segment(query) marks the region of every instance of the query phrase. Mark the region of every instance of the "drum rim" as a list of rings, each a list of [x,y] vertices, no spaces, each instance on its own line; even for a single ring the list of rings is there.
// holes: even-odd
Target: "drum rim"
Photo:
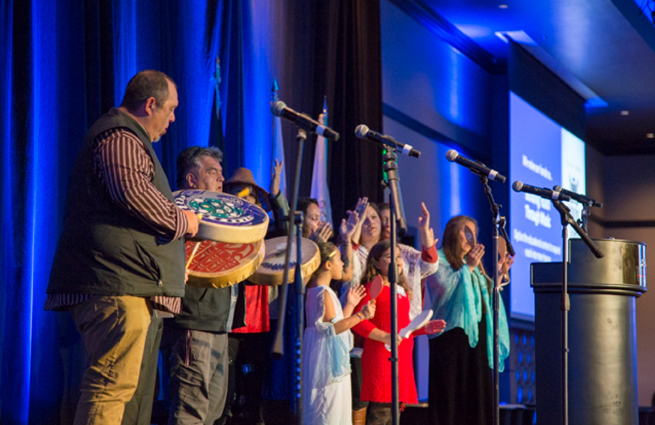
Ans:
[[[228,193],[210,191],[198,189],[185,189],[173,192],[173,196],[176,200],[182,193],[191,191],[215,193],[227,197],[231,197],[239,199],[260,210],[261,213],[264,218],[263,222],[257,225],[237,226],[200,220],[198,232],[194,239],[209,240],[225,243],[239,243],[244,244],[251,243],[255,243],[264,239],[268,230],[269,224],[269,217],[265,210],[259,206],[244,199],[240,198]],[[187,207],[183,210],[195,211]]]
[[[301,243],[310,242],[314,249],[314,254],[308,261],[301,265],[301,270],[304,282],[316,271],[320,265],[320,251],[317,244],[313,241],[307,238],[303,238]],[[274,272],[276,273],[266,272],[259,273],[256,271],[248,280],[252,283],[267,286],[283,286],[280,276],[283,278],[283,272]],[[295,281],[295,266],[289,268],[289,284],[294,283]],[[267,240],[265,242],[282,239],[288,239],[284,236]]]

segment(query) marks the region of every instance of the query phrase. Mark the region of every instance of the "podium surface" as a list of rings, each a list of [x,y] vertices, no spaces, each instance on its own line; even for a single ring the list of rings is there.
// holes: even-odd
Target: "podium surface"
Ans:
[[[635,301],[646,289],[646,245],[639,242],[611,239],[595,239],[594,241],[604,254],[604,258],[597,259],[581,239],[570,239],[569,244],[568,287],[570,306],[568,318],[569,374],[569,424],[638,425],[638,411],[636,343],[636,318]],[[538,424],[559,424],[562,420],[561,376],[562,372],[561,311],[562,262],[556,263],[532,263],[531,268],[531,282],[535,295],[535,350]]]

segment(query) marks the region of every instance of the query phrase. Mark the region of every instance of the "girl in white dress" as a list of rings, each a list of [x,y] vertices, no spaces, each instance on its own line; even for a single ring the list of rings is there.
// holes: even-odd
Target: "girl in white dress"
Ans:
[[[306,308],[307,327],[304,332],[303,345],[303,423],[310,425],[352,425],[351,411],[352,407],[349,352],[352,348],[353,340],[350,328],[362,321],[374,317],[375,305],[368,302],[356,315],[352,315],[353,310],[365,294],[365,288],[361,286],[349,289],[347,300],[343,310],[336,294],[329,286],[332,279],[341,280],[343,272],[343,263],[340,252],[333,243],[320,243],[319,247],[321,258],[321,265],[312,277],[307,287]]]

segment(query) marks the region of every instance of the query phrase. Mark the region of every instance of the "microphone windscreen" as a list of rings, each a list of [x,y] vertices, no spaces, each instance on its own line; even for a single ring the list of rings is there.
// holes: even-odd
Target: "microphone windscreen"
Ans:
[[[512,186],[513,190],[517,192],[520,192],[523,187],[523,183],[520,181],[515,181]]]
[[[369,129],[366,125],[362,124],[360,124],[360,125],[356,127],[355,132],[356,137],[357,137],[361,139],[367,138],[366,137],[369,131]]]
[[[271,105],[271,111],[274,116],[282,117],[284,109],[288,107],[287,106],[283,101],[277,101]]]
[[[446,151],[446,157],[448,161],[452,162],[456,160],[459,155],[457,151],[453,149]]]

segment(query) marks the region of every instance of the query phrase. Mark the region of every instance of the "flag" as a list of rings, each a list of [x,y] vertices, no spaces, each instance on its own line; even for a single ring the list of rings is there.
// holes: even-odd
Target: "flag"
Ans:
[[[281,123],[281,117],[274,116],[272,124],[272,141],[273,145],[271,151],[272,156],[271,159],[271,176],[273,173],[276,159],[283,162],[285,158],[284,153],[284,147]],[[286,170],[286,165],[283,165],[280,178],[280,190],[283,195],[287,197]],[[278,93],[277,95],[278,87],[277,81],[276,79],[273,80],[271,104],[272,104],[278,101]]]
[[[215,112],[216,120],[211,120],[210,127],[210,138],[208,146],[218,147],[225,155],[225,146],[223,129],[221,107],[220,85],[221,81],[220,70],[220,60],[218,56],[216,58],[215,72],[212,79],[215,89],[214,103],[213,107]]]
[[[313,169],[311,189],[311,197],[317,200],[322,214],[322,220],[326,221],[333,225],[327,173],[328,159],[327,153],[328,143],[326,138],[319,135],[316,140],[316,145]],[[323,123],[326,127],[328,124],[327,100],[325,96],[322,117]]]

